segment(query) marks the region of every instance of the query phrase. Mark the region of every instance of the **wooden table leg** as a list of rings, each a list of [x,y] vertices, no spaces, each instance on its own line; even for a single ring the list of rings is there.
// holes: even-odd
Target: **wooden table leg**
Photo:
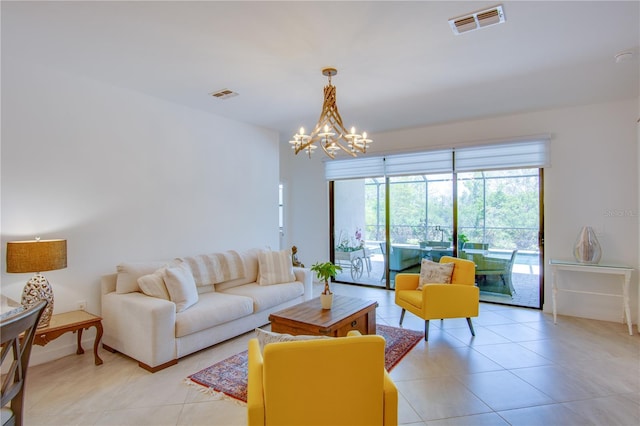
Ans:
[[[94,344],[94,351],[95,365],[101,365],[103,362],[101,358],[99,357],[98,352],[99,343],[101,339],[103,332],[102,324],[99,320],[95,325],[96,329],[96,336]]]
[[[77,330],[77,349],[76,354],[84,354],[84,351],[82,347],[81,341],[83,330],[82,328],[81,328]]]

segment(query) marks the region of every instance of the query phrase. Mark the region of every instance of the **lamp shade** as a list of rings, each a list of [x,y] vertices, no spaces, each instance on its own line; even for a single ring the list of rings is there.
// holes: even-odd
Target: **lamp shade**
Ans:
[[[7,269],[7,273],[24,273],[39,272],[62,269],[67,267],[67,241],[63,239],[56,239],[54,240],[41,240],[19,241],[8,242],[6,251]]]

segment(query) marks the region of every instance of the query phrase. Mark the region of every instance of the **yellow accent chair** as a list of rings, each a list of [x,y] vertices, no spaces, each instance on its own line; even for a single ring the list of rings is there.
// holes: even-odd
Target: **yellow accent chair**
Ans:
[[[249,340],[247,405],[248,413],[248,425],[290,425],[294,426],[313,425],[351,426],[366,425],[397,425],[398,396],[396,387],[385,369],[385,339],[378,335],[361,335],[356,331],[350,331],[347,337],[270,343],[265,346],[262,354],[257,338]]]
[[[425,341],[428,341],[429,320],[434,319],[457,318],[466,318],[472,335],[475,336],[471,317],[477,317],[479,312],[479,289],[475,285],[475,265],[472,261],[448,256],[444,256],[440,259],[440,263],[455,263],[450,284],[434,283],[428,283],[418,290],[420,274],[398,273],[395,278],[395,303],[402,308],[400,323],[401,327],[406,310],[425,320]]]

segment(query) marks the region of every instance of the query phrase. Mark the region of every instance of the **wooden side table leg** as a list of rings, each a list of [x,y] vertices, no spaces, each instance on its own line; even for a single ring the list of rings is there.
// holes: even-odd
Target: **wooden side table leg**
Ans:
[[[84,354],[84,351],[82,347],[81,341],[83,330],[82,328],[81,328],[77,330],[77,349],[76,354],[81,355],[79,354]]]
[[[95,326],[96,326],[96,336],[94,344],[94,351],[95,365],[99,365],[103,364],[103,360],[99,357],[98,352],[99,343],[101,339],[103,332],[103,330],[102,325],[100,321],[98,321]]]

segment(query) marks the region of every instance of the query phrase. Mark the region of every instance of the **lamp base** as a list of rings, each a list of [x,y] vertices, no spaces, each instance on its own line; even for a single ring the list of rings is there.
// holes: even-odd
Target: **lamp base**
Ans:
[[[22,305],[27,308],[35,304],[41,300],[47,301],[47,305],[44,309],[37,328],[43,328],[49,326],[54,306],[54,297],[51,285],[41,273],[36,274],[28,281],[23,290],[21,301]]]

